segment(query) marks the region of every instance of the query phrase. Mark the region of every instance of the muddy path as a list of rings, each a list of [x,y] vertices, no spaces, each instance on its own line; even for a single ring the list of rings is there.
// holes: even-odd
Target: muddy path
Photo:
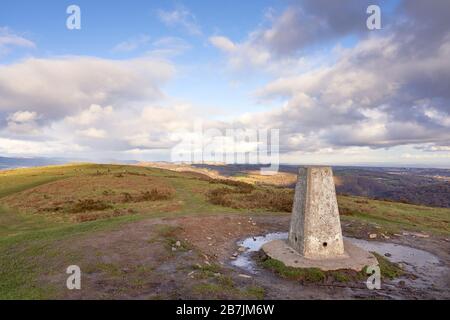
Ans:
[[[288,230],[290,216],[216,215],[208,216],[150,219],[126,224],[115,230],[103,231],[58,243],[51,249],[57,253],[45,262],[48,267],[39,280],[41,284],[53,288],[55,298],[68,299],[263,299],[450,299],[450,274],[450,243],[446,238],[424,235],[417,236],[409,233],[369,239],[369,235],[374,233],[373,227],[347,221],[343,222],[344,235],[372,244],[376,243],[406,246],[422,250],[436,258],[428,285],[415,285],[413,280],[419,278],[420,274],[413,275],[415,269],[409,268],[407,277],[393,281],[383,281],[382,290],[368,290],[363,282],[339,284],[326,282],[305,284],[281,278],[276,274],[257,265],[255,273],[234,263],[245,253],[238,245],[245,239]],[[65,288],[66,277],[65,268],[72,264],[79,265],[82,271],[82,291],[70,291]],[[392,251],[391,258],[397,254]]]

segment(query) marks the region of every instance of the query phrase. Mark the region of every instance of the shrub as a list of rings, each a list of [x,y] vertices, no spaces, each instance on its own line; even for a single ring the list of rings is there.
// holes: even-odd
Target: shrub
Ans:
[[[84,212],[89,211],[100,211],[108,209],[111,209],[112,207],[111,205],[103,201],[90,199],[83,199],[85,200],[80,200],[76,203],[74,204],[70,210],[71,212],[76,213]]]
[[[142,201],[152,201],[165,200],[169,200],[173,195],[173,191],[169,189],[160,189],[154,188],[149,191],[142,192],[139,198]]]
[[[249,192],[248,190],[241,192],[239,190],[224,187],[212,190],[207,193],[208,201],[213,204],[238,209],[264,209],[279,212],[292,212],[293,196],[293,191],[288,189],[272,188],[263,188],[257,189],[253,186],[254,190]]]
[[[233,180],[225,179],[216,179],[209,182],[212,184],[221,184],[229,186],[234,187],[234,193],[246,194],[250,193],[255,189],[254,185],[245,182]]]
[[[126,192],[122,193],[123,199],[122,197],[122,202],[125,203],[134,202],[155,201],[164,200],[168,200],[172,198],[174,194],[173,190],[165,188],[154,188],[150,190],[139,193],[141,194],[135,195],[131,195],[130,193]]]

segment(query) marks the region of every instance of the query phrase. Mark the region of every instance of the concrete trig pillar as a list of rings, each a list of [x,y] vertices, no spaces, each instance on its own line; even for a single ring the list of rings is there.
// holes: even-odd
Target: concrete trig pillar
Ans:
[[[299,167],[298,180],[296,184],[294,201],[288,241],[289,245],[300,254],[306,258],[311,259],[319,259],[338,258],[345,255],[344,247],[333,175],[331,167],[315,166]]]

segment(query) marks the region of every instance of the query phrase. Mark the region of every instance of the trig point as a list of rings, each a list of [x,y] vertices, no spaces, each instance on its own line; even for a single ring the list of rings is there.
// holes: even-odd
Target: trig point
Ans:
[[[289,245],[306,258],[314,259],[338,257],[344,255],[344,246],[340,222],[339,213],[332,170],[330,167],[304,167],[299,169],[290,228],[289,233]]]
[[[300,268],[308,268],[315,267],[324,270],[352,269],[359,271],[366,266],[378,264],[376,258],[368,252],[348,242],[343,240],[333,175],[331,167],[315,166],[308,166],[299,168],[289,233],[288,241],[274,240],[264,245],[262,249],[272,258],[282,261],[285,265]]]

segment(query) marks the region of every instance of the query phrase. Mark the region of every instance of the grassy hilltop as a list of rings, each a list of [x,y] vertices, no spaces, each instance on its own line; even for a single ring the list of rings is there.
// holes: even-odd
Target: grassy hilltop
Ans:
[[[291,209],[293,193],[291,189],[269,185],[248,183],[244,176],[236,180],[223,180],[192,172],[178,172],[161,169],[135,166],[115,165],[75,164],[69,165],[0,171],[0,298],[44,298],[58,296],[58,289],[50,284],[44,285],[41,279],[52,274],[51,265],[55,268],[63,266],[62,261],[68,261],[83,254],[75,250],[65,250],[64,243],[75,243],[87,235],[119,229],[125,224],[151,218],[156,219],[172,217],[180,217],[222,215],[273,215],[288,216]],[[445,235],[450,235],[450,209],[443,209],[372,200],[359,197],[339,196],[340,211],[343,221],[356,221],[380,226],[385,234],[409,230]],[[109,265],[105,271],[114,274],[114,266]],[[157,233],[167,236],[170,232]]]

